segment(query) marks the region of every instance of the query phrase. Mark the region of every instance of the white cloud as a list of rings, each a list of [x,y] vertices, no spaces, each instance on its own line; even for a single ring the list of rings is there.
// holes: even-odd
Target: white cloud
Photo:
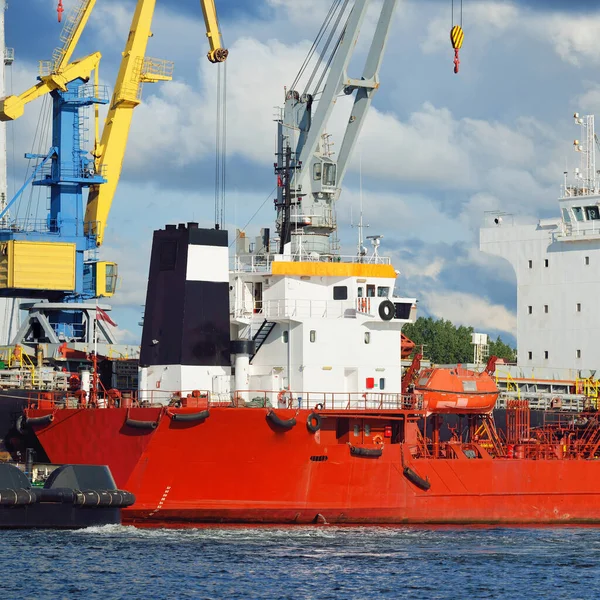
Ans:
[[[486,331],[500,331],[515,335],[516,331],[516,315],[501,305],[491,303],[482,297],[460,292],[438,292],[428,291],[423,296],[423,300],[429,310],[434,316],[449,320],[456,325],[472,326],[476,329]]]

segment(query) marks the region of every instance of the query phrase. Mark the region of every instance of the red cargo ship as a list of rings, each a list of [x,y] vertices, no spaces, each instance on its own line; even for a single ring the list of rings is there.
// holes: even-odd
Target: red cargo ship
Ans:
[[[137,504],[123,511],[124,522],[142,526],[175,526],[205,523],[457,523],[549,524],[600,523],[600,427],[595,415],[576,417],[549,413],[547,426],[538,430],[528,428],[528,407],[517,402],[509,408],[506,443],[489,416],[465,417],[462,430],[447,441],[440,440],[441,417],[436,414],[427,417],[418,396],[399,398],[396,407],[389,400],[374,409],[376,397],[366,398],[364,408],[331,409],[326,401],[313,410],[224,407],[203,401],[203,407],[38,409],[28,411],[28,418],[50,461],[109,464],[118,486],[133,491]],[[424,436],[427,421],[431,428],[430,438]]]
[[[251,246],[243,231],[236,236],[235,263],[230,273],[227,232],[199,229],[197,223],[170,225],[154,234],[140,356],[140,391],[136,400],[111,390],[102,399],[95,389],[34,400],[21,423],[23,432],[33,434],[51,462],[109,464],[118,485],[135,493],[137,503],[123,512],[123,521],[142,526],[180,526],[207,523],[492,523],[515,524],[600,523],[600,427],[595,414],[548,413],[542,428],[531,428],[529,408],[518,400],[508,405],[506,428],[496,428],[488,395],[472,394],[465,401],[454,384],[470,380],[464,375],[449,374],[443,392],[451,391],[458,402],[453,406],[432,395],[436,387],[421,392],[402,390],[402,326],[416,320],[416,299],[394,297],[397,274],[389,259],[379,255],[381,236],[371,235],[372,255],[363,247],[362,218],[357,255],[343,258],[336,253],[334,208],[351,155],[379,81],[378,72],[397,0],[375,3],[380,11],[362,76],[349,78],[346,73],[370,2],[341,3],[317,37],[338,41],[318,55],[324,70],[315,87],[302,93],[288,87],[278,123],[277,157],[275,162],[277,227],[274,239],[266,228]],[[334,155],[324,126],[341,94],[355,95],[342,143]]]
[[[492,414],[493,403],[482,404],[477,394],[451,407],[424,390],[403,394],[401,367],[401,325],[414,317],[414,300],[381,295],[376,291],[393,289],[395,274],[388,264],[273,261],[258,276],[255,270],[227,272],[227,233],[189,225],[155,231],[141,350],[141,379],[147,391],[135,399],[110,390],[105,399],[83,393],[71,398],[67,393],[35,399],[22,421],[22,429],[33,433],[52,462],[108,464],[118,485],[135,493],[137,503],[123,512],[124,522],[144,526],[180,526],[214,522],[249,523],[600,523],[600,427],[596,414],[548,413],[542,428],[531,427],[529,407],[519,400],[509,405],[504,431],[496,427]],[[443,375],[447,382],[477,381],[476,387],[495,397],[485,376],[455,369]],[[238,298],[247,296],[235,286],[259,279],[270,286],[245,306],[248,318],[239,307]],[[313,277],[323,298],[344,298],[307,305],[306,316],[300,299],[314,292]],[[242,339],[236,326],[259,321],[252,338]],[[247,391],[258,382],[271,382],[268,392]],[[346,392],[318,392],[326,387],[346,387]],[[284,304],[275,297],[282,290],[289,294]],[[291,301],[288,290],[295,289],[299,298]],[[302,382],[312,389],[299,393]],[[209,391],[185,393],[185,389]]]

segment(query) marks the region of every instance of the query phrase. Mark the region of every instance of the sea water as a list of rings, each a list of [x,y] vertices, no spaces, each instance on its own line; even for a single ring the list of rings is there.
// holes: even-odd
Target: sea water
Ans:
[[[110,526],[74,531],[0,531],[4,558],[1,571],[0,596],[3,600],[37,598],[87,598],[302,599],[356,599],[375,600],[391,598],[473,599],[496,598],[600,598],[600,528],[418,528],[396,527],[336,527],[323,525],[311,527],[265,528],[233,527],[171,530]]]

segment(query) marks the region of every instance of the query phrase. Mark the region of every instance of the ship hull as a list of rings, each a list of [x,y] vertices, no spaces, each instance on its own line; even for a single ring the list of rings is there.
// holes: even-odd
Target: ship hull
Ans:
[[[384,443],[381,456],[354,456],[350,451],[350,444],[375,449],[372,439],[354,438],[340,437],[339,418],[324,418],[322,430],[313,433],[305,426],[310,411],[276,411],[281,420],[296,417],[297,424],[287,431],[271,424],[264,409],[212,408],[209,417],[199,422],[173,421],[163,409],[57,410],[51,424],[33,428],[50,461],[109,465],[118,486],[133,492],[137,499],[134,506],[123,511],[123,522],[140,526],[186,526],[204,523],[290,523],[503,524],[563,524],[600,523],[600,461],[577,460],[477,459],[410,458],[406,465],[401,444]],[[431,486],[425,491],[404,475],[405,465]],[[130,427],[128,420],[157,424],[155,429]],[[30,411],[30,416],[42,416],[50,411]],[[355,421],[370,420],[367,415]]]

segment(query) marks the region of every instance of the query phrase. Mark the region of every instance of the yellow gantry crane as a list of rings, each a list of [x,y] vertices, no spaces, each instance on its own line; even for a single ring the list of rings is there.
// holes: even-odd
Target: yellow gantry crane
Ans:
[[[26,104],[49,93],[53,100],[51,149],[45,155],[29,154],[25,157],[38,161],[26,182],[0,213],[0,296],[45,299],[44,308],[30,314],[31,332],[41,325],[45,335],[31,334],[39,342],[56,343],[60,339],[83,341],[81,334],[89,336],[88,317],[83,317],[88,299],[113,296],[117,275],[116,265],[90,256],[91,249],[102,244],[108,217],[121,172],[134,108],[140,103],[143,83],[171,80],[174,63],[145,57],[156,0],[138,0],[120,66],[117,80],[100,139],[98,105],[110,103],[97,74],[102,54],[97,52],[73,61],[74,52],[98,0],[72,0],[74,4],[65,20],[60,39],[62,45],[53,52],[52,60],[41,63],[39,82],[21,95],[0,99],[0,120],[9,121],[22,117]],[[14,216],[8,221],[8,212],[29,184],[49,188],[48,215],[32,224],[29,213],[22,223]],[[222,63],[227,57],[227,51],[222,47],[214,0],[200,0],[210,43],[209,61]],[[95,105],[94,147],[91,153],[85,148],[85,116],[81,110]],[[87,187],[89,193],[85,207],[83,193]],[[23,339],[31,337],[23,328]]]

